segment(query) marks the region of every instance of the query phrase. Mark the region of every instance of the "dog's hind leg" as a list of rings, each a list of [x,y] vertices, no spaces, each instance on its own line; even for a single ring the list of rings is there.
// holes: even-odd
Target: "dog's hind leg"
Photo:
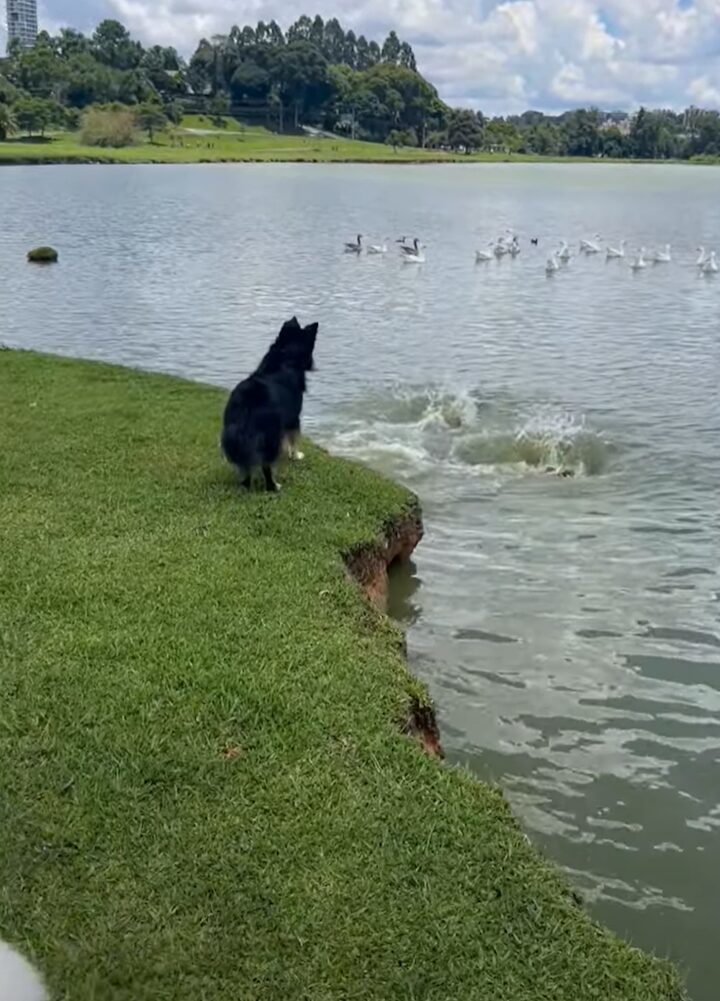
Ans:
[[[252,487],[252,470],[241,467],[236,467],[239,481],[241,487],[249,491]]]
[[[304,459],[304,453],[298,450],[297,445],[300,434],[299,428],[288,433],[286,437],[286,444],[288,457],[292,460],[297,461]]]
[[[278,492],[280,489],[280,485],[274,480],[272,468],[270,465],[263,465],[263,473],[265,481],[266,490],[269,492]]]

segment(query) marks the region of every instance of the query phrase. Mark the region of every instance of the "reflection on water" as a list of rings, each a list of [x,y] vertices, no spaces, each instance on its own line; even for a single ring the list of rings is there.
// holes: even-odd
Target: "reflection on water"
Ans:
[[[445,748],[455,762],[503,785],[529,832],[569,873],[598,916],[639,943],[676,959],[688,970],[695,1001],[714,1001],[720,966],[715,947],[716,899],[720,898],[720,508],[720,338],[717,333],[720,281],[698,275],[694,263],[698,242],[710,247],[720,231],[719,174],[715,168],[556,166],[404,168],[212,167],[43,168],[41,189],[38,171],[3,168],[0,309],[4,342],[154,368],[230,385],[255,362],[280,321],[293,313],[322,322],[306,423],[328,445],[396,476],[421,495],[427,531],[413,567],[394,569],[391,611],[407,625],[411,666],[426,680],[438,704]],[[673,247],[674,263],[632,275],[626,262],[576,257],[549,281],[543,267],[550,249],[598,231],[608,242]],[[394,254],[359,259],[341,254],[342,243],[356,234],[415,233],[429,246],[424,267],[404,267]],[[520,233],[520,257],[475,266],[473,251],[510,227]],[[61,264],[39,271],[23,262],[28,245],[57,245]]]

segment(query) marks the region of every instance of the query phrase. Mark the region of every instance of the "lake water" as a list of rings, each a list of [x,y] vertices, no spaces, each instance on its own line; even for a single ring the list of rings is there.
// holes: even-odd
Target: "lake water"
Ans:
[[[536,843],[565,867],[596,915],[635,942],[677,960],[687,972],[695,1001],[716,1001],[720,959],[716,948],[720,871],[720,277],[697,274],[697,245],[720,245],[720,171],[713,168],[601,165],[424,167],[220,166],[0,168],[0,339],[5,343],[143,366],[230,386],[252,366],[284,317],[321,321],[317,366],[307,407],[307,426],[318,439],[401,479],[421,495],[428,530],[413,573],[395,581],[394,610],[408,625],[412,669],[428,683],[437,704],[449,759],[501,784]],[[577,256],[560,273],[546,277],[544,259],[559,242],[597,234],[611,243],[673,247],[673,262],[632,274],[627,262]],[[344,256],[341,244],[360,232],[374,239],[418,234],[428,246],[424,266],[403,265],[394,244],[386,257]],[[516,258],[475,265],[473,252],[510,228],[519,234],[523,252]],[[61,251],[57,268],[28,267],[23,253],[41,242]],[[550,465],[574,472],[568,479],[549,474]]]

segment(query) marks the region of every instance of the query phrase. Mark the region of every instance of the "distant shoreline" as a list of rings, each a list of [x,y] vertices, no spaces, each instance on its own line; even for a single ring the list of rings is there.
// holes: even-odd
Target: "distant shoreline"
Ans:
[[[88,165],[112,164],[279,163],[414,165],[528,163],[586,163],[599,164],[698,163],[719,164],[720,157],[692,160],[646,160],[618,158],[547,156],[514,152],[480,152],[467,154],[415,147],[390,145],[327,135],[318,136],[302,133],[274,133],[262,127],[243,125],[233,119],[224,119],[223,128],[208,128],[212,121],[202,116],[185,116],[179,127],[157,133],[152,142],[138,134],[136,143],[118,148],[85,145],[77,133],[60,131],[41,137],[23,137],[0,141],[0,165],[22,166],[83,164]]]
[[[266,164],[348,165],[404,166],[558,164],[658,166],[719,166],[720,160],[656,160],[617,158],[551,157],[517,154],[500,155],[488,154],[432,156],[426,155],[413,157],[411,153],[382,157],[342,156],[288,156],[206,157],[168,158],[144,156],[123,157],[104,154],[94,155],[77,154],[35,155],[13,152],[7,156],[0,143],[0,167],[7,166],[107,165],[112,166],[157,165]]]

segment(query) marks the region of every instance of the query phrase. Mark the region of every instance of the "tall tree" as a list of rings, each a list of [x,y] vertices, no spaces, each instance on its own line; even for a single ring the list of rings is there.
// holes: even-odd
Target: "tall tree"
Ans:
[[[600,132],[600,117],[597,109],[579,109],[566,116],[563,128],[566,153],[571,156],[593,157],[598,155],[602,148],[602,142]]]
[[[339,22],[335,17],[326,22],[324,29],[324,35],[323,54],[329,63],[334,64],[339,64],[344,61],[345,45],[345,33]]]
[[[267,70],[252,59],[242,60],[232,78],[230,87],[233,100],[240,102],[244,100],[267,100],[272,84],[272,79],[270,74]]]
[[[364,35],[360,35],[357,39],[356,48],[356,68],[361,71],[369,68],[373,63],[370,53],[368,41]]]
[[[288,30],[287,34],[288,42],[303,41],[310,41],[313,30],[313,21],[306,15],[302,15]]]
[[[132,40],[127,30],[118,20],[106,19],[97,26],[91,41],[93,51],[99,61],[115,69],[122,70],[135,69],[140,63],[144,52],[140,43]]]
[[[329,97],[330,92],[327,62],[320,52],[309,42],[296,41],[277,51],[275,62],[275,73],[279,82],[278,93],[282,108],[288,105],[292,105],[294,116],[294,127],[298,128],[302,114],[323,103]]]
[[[483,130],[475,114],[470,109],[455,109],[450,113],[447,131],[447,140],[451,149],[469,154],[483,146]]]
[[[41,98],[27,97],[19,99],[13,110],[18,129],[31,135],[35,133],[44,134],[45,130],[61,118],[61,109],[56,102]]]
[[[357,51],[357,39],[355,33],[350,29],[345,36],[345,43],[343,53],[343,63],[354,69],[358,68]]]
[[[58,55],[63,59],[68,59],[76,55],[88,52],[90,47],[90,43],[86,36],[80,32],[71,28],[61,28],[58,35],[55,40],[55,48]]]
[[[391,29],[382,47],[382,61],[388,63],[396,65],[400,62],[401,44],[395,31]]]
[[[411,70],[416,71],[417,67],[415,56],[412,48],[407,42],[403,42],[400,47],[398,62],[400,66]]]
[[[146,103],[139,106],[135,113],[135,120],[138,128],[146,132],[151,143],[154,141],[155,133],[163,130],[167,127],[168,119],[163,109],[160,105],[152,103]]]

